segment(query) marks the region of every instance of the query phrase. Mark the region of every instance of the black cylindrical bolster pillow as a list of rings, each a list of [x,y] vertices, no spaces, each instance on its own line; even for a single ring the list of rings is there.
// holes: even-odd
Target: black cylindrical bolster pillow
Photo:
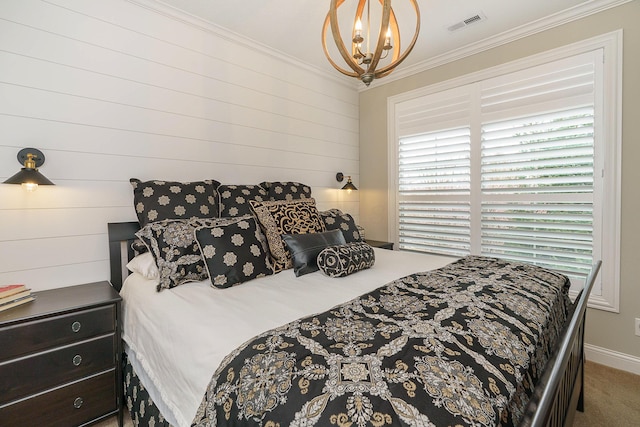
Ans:
[[[373,266],[375,259],[373,248],[364,242],[354,242],[341,245],[330,246],[322,250],[319,254],[317,260],[317,264],[320,270],[326,275],[332,277],[343,277],[356,272]]]

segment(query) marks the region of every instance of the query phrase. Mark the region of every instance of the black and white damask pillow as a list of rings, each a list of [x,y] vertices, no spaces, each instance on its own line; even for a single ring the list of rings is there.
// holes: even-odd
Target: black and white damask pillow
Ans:
[[[267,191],[259,185],[229,185],[221,184],[218,188],[220,217],[237,217],[252,213],[248,202],[252,200],[260,202],[270,200]]]
[[[269,264],[266,243],[264,236],[257,225],[254,217],[249,215],[237,219],[224,225],[217,225],[198,228],[195,232],[196,237],[212,286],[219,288],[225,288],[248,281],[252,279],[272,274],[273,271]]]
[[[324,224],[318,213],[314,199],[307,199],[303,200],[285,201],[250,202],[251,208],[267,240],[270,255],[275,273],[292,267],[291,255],[284,243],[281,236],[285,234],[299,234],[325,232]]]
[[[133,187],[134,197],[134,205],[139,222],[143,228],[147,223],[170,219],[214,218],[219,216],[217,189],[220,183],[214,180],[207,180],[195,182],[177,182],[156,180],[143,182],[133,177],[130,181]]]
[[[356,242],[364,240],[351,214],[345,213],[338,209],[329,209],[331,210],[319,212],[327,230],[332,230],[339,229],[343,234],[347,243]]]
[[[197,244],[193,235],[195,229],[203,225],[202,220],[193,219],[191,220],[163,220],[149,223],[137,232],[136,236],[143,241],[153,256],[159,271],[159,282],[157,286],[158,291],[175,287],[188,282],[206,280],[206,271]]]
[[[330,277],[343,277],[364,269],[370,268],[375,262],[375,254],[372,247],[364,242],[353,242],[342,245],[331,246],[324,249],[319,253],[317,260],[318,268],[326,275]]]
[[[262,182],[260,185],[267,189],[269,198],[270,201],[286,200],[288,201],[302,199],[311,199],[311,187],[304,184],[296,182]]]
[[[137,232],[136,236],[143,241],[153,256],[159,271],[157,290],[169,289],[189,282],[207,280],[207,271],[195,238],[195,230],[201,227],[212,226],[229,223],[238,219],[224,219],[220,218],[204,219],[197,219],[185,220],[165,220],[149,223]]]

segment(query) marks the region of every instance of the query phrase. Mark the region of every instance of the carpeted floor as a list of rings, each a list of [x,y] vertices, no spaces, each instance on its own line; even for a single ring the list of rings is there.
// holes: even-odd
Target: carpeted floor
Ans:
[[[585,366],[585,412],[576,414],[573,427],[640,427],[640,376],[611,368],[588,361]],[[116,427],[117,423],[115,417],[96,425],[96,427]],[[125,427],[133,426],[128,413],[125,411]]]
[[[585,413],[578,412],[574,420],[574,427],[640,427],[640,376],[601,365],[589,361],[585,365]]]

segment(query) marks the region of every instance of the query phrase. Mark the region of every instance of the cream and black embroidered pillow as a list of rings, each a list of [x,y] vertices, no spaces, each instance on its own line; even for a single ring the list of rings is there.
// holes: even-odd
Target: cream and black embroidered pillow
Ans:
[[[281,200],[289,200],[287,201],[302,199],[311,199],[311,190],[310,186],[296,182],[263,182],[259,185],[267,189],[269,198],[268,200],[274,201]]]
[[[268,253],[266,241],[253,216],[248,215],[236,219],[223,225],[221,224],[202,227],[195,231],[196,239],[205,263],[206,269],[212,285],[217,288],[225,288],[273,273],[268,260]]]
[[[317,210],[314,199],[303,199],[305,200],[284,201],[250,202],[251,208],[254,213],[259,224],[267,239],[269,249],[275,273],[292,267],[292,261],[291,256],[282,239],[282,234],[299,234],[325,232],[325,226]]]
[[[133,177],[130,181],[133,187],[134,195],[134,205],[141,227],[151,222],[169,219],[214,218],[219,216],[217,188],[220,183],[214,180],[207,180],[195,182],[176,182],[155,180],[143,182]]]
[[[237,217],[252,213],[248,202],[252,200],[260,202],[269,200],[267,190],[259,185],[229,185],[221,184],[218,188],[220,217]]]

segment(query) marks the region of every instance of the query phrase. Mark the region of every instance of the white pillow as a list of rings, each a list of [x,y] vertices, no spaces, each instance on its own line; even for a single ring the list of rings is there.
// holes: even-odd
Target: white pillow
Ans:
[[[134,273],[137,273],[150,280],[159,280],[159,271],[156,264],[152,254],[149,252],[145,252],[145,253],[135,256],[126,266],[128,270]]]

